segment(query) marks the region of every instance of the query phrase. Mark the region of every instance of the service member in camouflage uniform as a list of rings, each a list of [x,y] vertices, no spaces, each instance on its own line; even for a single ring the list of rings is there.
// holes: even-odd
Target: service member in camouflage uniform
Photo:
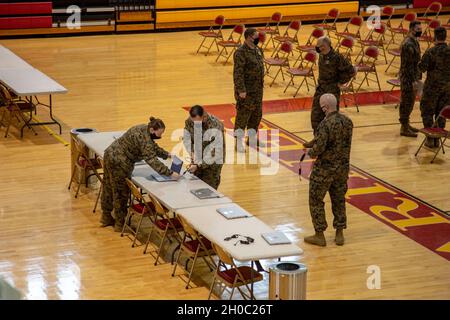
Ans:
[[[421,25],[419,21],[411,21],[409,28],[409,33],[402,43],[400,48],[401,54],[401,64],[399,73],[401,94],[401,98],[399,110],[399,120],[401,124],[400,135],[408,137],[417,137],[418,130],[410,125],[410,115],[414,107],[418,82],[421,78],[421,73],[418,68],[421,52],[419,43],[417,39],[422,33]]]
[[[427,77],[424,86],[423,92],[420,103],[420,109],[424,127],[428,128],[432,127],[443,107],[450,104],[450,47],[446,42],[447,33],[446,29],[442,27],[437,27],[434,32],[435,46],[427,50],[424,54],[418,66],[420,72],[427,72]],[[439,139],[428,138],[425,145],[430,148],[439,147]],[[445,128],[445,119],[440,119],[437,125],[441,128]]]
[[[244,32],[245,43],[238,48],[234,54],[234,88],[236,103],[235,134],[237,139],[237,147],[238,151],[243,151],[242,139],[246,128],[249,135],[256,135],[262,118],[263,85],[264,83],[264,58],[262,49],[257,46],[259,39],[259,35],[256,29],[250,28]]]
[[[311,244],[322,246],[326,246],[326,241],[324,235],[327,225],[324,207],[324,198],[327,192],[329,192],[332,205],[332,210],[334,217],[333,226],[336,230],[336,236],[335,240],[337,245],[344,245],[344,240],[343,231],[346,227],[346,218],[345,195],[347,191],[347,183],[349,172],[349,163],[353,125],[352,121],[347,117],[339,113],[337,109],[337,102],[336,97],[332,94],[323,94],[320,99],[320,104],[323,111],[326,115],[325,119],[318,126],[316,135],[313,146],[308,153],[311,158],[317,158],[314,164],[310,178],[309,201],[310,211],[315,232],[313,236],[305,237],[304,241]]]
[[[115,231],[120,232],[122,228],[127,212],[127,204],[129,197],[129,189],[126,183],[125,179],[130,178],[136,162],[144,160],[155,170],[162,175],[171,175],[177,178],[178,174],[173,172],[162,163],[157,157],[167,159],[171,155],[157,145],[155,140],[160,139],[165,130],[165,126],[162,120],[151,117],[148,125],[138,125],[131,128],[115,141],[105,150],[104,157],[104,174],[101,201],[102,210],[101,223],[103,227],[114,225]],[[114,208],[114,218],[111,214]]]
[[[311,125],[315,134],[320,123],[325,117],[325,115],[320,106],[320,97],[326,93],[331,93],[336,97],[337,103],[337,110],[339,110],[340,93],[340,89],[339,85],[349,82],[356,72],[356,69],[352,65],[348,58],[345,57],[340,53],[334,50],[331,46],[331,40],[325,36],[318,39],[316,49],[316,51],[320,54],[318,66],[319,71],[318,84],[313,100],[311,115]],[[310,147],[314,144],[314,140],[313,140],[305,144],[305,146]]]
[[[190,110],[190,117],[185,121],[184,136],[183,141],[186,149],[194,161],[189,167],[189,171],[215,189],[219,186],[221,178],[221,172],[225,157],[225,144],[224,125],[219,119],[214,116],[209,114],[199,105],[195,105]],[[195,139],[199,139],[198,146],[201,146],[201,150],[196,150],[195,145]],[[213,144],[218,137],[218,145]],[[198,124],[198,131],[194,130]],[[196,158],[197,151],[199,154]],[[201,162],[199,159],[201,156]]]

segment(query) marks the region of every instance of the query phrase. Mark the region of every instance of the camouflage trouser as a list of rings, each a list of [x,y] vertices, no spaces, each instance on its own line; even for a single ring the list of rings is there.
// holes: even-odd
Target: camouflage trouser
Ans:
[[[326,221],[324,205],[324,198],[327,192],[329,192],[332,205],[332,211],[334,216],[333,225],[335,229],[346,229],[346,216],[345,195],[347,191],[348,169],[332,171],[313,166],[313,169],[310,178],[309,201],[310,211],[314,228],[318,232],[322,232],[326,230],[328,225]]]
[[[331,93],[336,97],[337,101],[337,109],[339,110],[340,95],[340,91],[338,88],[337,92],[335,87],[326,88],[318,87],[313,98],[313,101],[311,113],[311,126],[314,132],[315,133],[320,122],[325,118],[325,114],[322,110],[320,106],[320,98],[323,94],[327,93]],[[328,89],[330,90],[325,90]]]
[[[101,222],[108,222],[114,220],[121,222],[123,222],[127,213],[127,205],[129,197],[129,192],[130,192],[125,179],[130,177],[133,169],[126,170],[116,163],[108,153],[105,153],[104,160],[104,172],[102,189],[101,200],[102,213]],[[114,219],[111,214],[114,208]]]
[[[235,130],[240,129],[244,131],[247,129],[253,129],[257,132],[262,118],[262,112],[263,88],[261,88],[255,92],[247,92],[247,95],[245,99],[240,98],[237,92],[235,92],[236,107]]]
[[[194,174],[200,179],[212,187],[217,190],[219,186],[221,179],[221,172],[223,165],[221,164],[211,164],[213,165],[208,165],[202,168],[197,169],[195,173]]]
[[[424,127],[428,128],[433,126],[434,122],[435,122],[444,106],[450,105],[450,95],[449,88],[427,88],[423,93],[420,103],[420,109]],[[445,127],[445,120],[441,118],[438,121],[438,125],[441,129]]]
[[[242,129],[244,132],[246,128],[247,129],[253,129],[257,132],[262,118],[262,108],[258,107],[253,110],[249,109],[245,107],[237,107],[236,110],[235,126],[234,130]]]
[[[400,85],[401,93],[401,99],[399,109],[399,122],[403,125],[409,124],[410,119],[410,115],[412,112],[415,102],[416,93],[413,88],[413,82],[401,81],[401,87]]]

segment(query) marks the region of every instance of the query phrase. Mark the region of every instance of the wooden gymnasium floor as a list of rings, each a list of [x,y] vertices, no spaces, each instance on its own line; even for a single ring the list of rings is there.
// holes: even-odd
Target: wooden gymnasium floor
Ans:
[[[214,62],[216,56],[194,55],[200,39],[195,31],[171,33],[14,40],[1,40],[2,44],[68,88],[69,93],[55,98],[55,115],[64,125],[62,139],[56,139],[44,128],[37,127],[38,136],[27,131],[21,141],[16,128],[12,129],[8,138],[0,137],[0,274],[17,287],[30,299],[207,299],[211,274],[201,262],[195,274],[194,289],[185,290],[183,276],[170,277],[172,266],[168,263],[154,267],[152,255],[143,255],[140,248],[131,248],[129,240],[121,237],[110,228],[102,229],[98,227],[99,214],[91,213],[97,191],[83,189],[77,200],[67,189],[70,172],[70,147],[66,145],[71,127],[93,127],[100,131],[124,130],[136,124],[145,123],[150,115],[164,119],[168,129],[160,144],[170,149],[176,142],[169,141],[171,132],[183,126],[187,113],[182,108],[193,104],[214,105],[224,104],[232,112],[233,95],[232,66]],[[423,219],[405,233],[363,211],[367,200],[357,200],[347,205],[349,225],[346,231],[346,244],[340,248],[333,243],[334,231],[330,227],[326,233],[328,245],[325,249],[303,244],[303,237],[313,232],[308,209],[308,182],[283,164],[275,176],[260,176],[258,165],[225,165],[220,190],[270,225],[286,232],[304,251],[304,256],[295,258],[308,266],[308,299],[450,299],[449,238],[449,219],[442,216]],[[355,123],[351,164],[365,172],[428,204],[441,213],[450,210],[448,195],[450,172],[450,157],[440,154],[435,164],[429,164],[430,152],[424,150],[417,161],[413,155],[421,140],[399,137],[398,113],[393,104],[378,105],[361,106],[358,114],[353,106],[343,110]],[[295,108],[290,111],[268,108],[264,116],[265,122],[293,133],[292,138],[310,139],[309,111]],[[283,94],[284,86],[280,78],[275,86],[265,88],[265,101],[291,99],[291,93]],[[367,268],[373,264],[381,268],[381,290],[369,290],[366,284],[368,277]],[[267,298],[268,276],[256,286],[257,296],[262,299]],[[390,89],[385,83],[393,74],[384,75],[385,64],[380,62],[379,72],[384,91]],[[421,244],[436,238],[442,243],[440,250],[432,250]],[[417,103],[411,120],[420,127],[420,116]],[[305,41],[312,28],[304,25],[301,40]],[[391,218],[393,220],[418,218],[412,214]],[[332,217],[327,199],[327,217],[331,225]],[[375,202],[382,198],[376,194],[368,199]],[[313,94],[302,90],[298,98]],[[46,118],[44,112],[37,117]]]

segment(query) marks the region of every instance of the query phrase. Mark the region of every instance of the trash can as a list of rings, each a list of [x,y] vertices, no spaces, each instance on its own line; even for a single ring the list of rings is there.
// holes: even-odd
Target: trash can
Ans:
[[[76,137],[81,134],[85,134],[97,132],[97,130],[93,128],[75,128],[70,131],[71,139],[71,177],[73,174],[74,166],[77,160],[77,155],[78,153],[75,146],[73,142],[73,141],[78,138]],[[85,181],[86,177],[89,173],[85,172],[81,172],[78,177],[74,177],[76,181],[82,182]],[[93,156],[89,150],[85,150],[89,155],[93,157]]]
[[[306,300],[306,292],[307,270],[305,265],[295,262],[279,262],[269,267],[269,300]]]

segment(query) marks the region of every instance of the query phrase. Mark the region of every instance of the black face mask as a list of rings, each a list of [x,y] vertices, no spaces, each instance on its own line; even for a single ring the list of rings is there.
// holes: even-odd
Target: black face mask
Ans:
[[[320,47],[318,46],[315,47],[316,52],[320,54],[321,52]]]
[[[419,32],[415,32],[415,37],[418,38],[422,35],[422,31],[417,31]]]
[[[253,43],[256,47],[259,43],[259,37],[254,39],[253,38]]]
[[[162,138],[160,137],[159,137],[154,133],[150,133],[150,136],[152,140],[157,140]]]

